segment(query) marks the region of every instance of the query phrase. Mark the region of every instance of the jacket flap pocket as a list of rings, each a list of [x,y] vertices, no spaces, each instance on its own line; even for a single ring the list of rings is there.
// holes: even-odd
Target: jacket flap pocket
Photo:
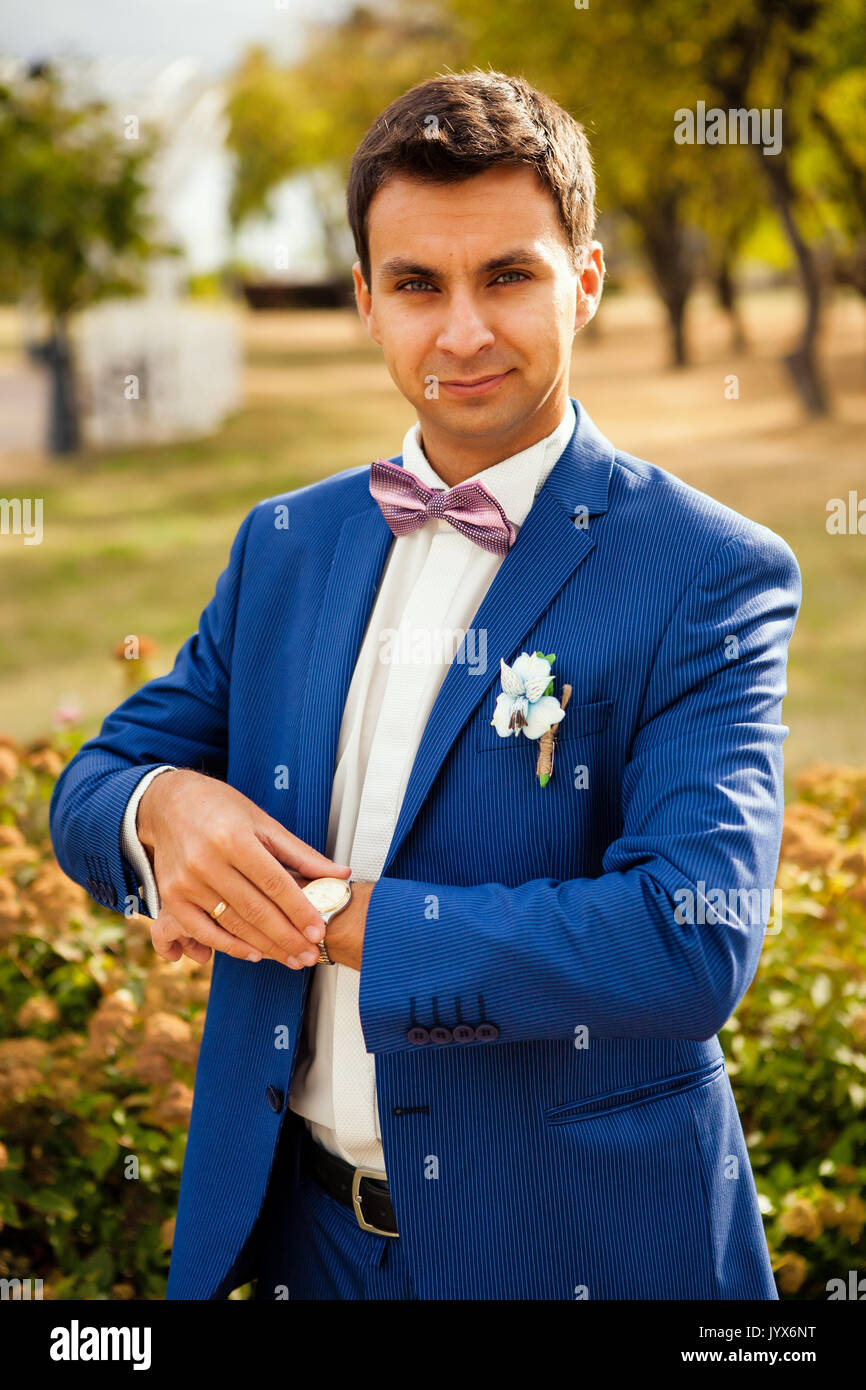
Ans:
[[[544,1117],[549,1124],[570,1123],[629,1108],[684,1092],[713,1081],[725,1070],[725,1059],[722,1057],[699,1068],[655,1081],[632,1087],[568,1102],[545,1110]]]
[[[566,706],[564,717],[557,727],[556,743],[558,747],[573,739],[588,736],[602,731],[608,723],[613,705],[612,699],[578,705],[571,702]],[[527,740],[522,736],[501,736],[489,721],[483,721],[477,736],[476,747],[480,750],[489,750],[508,747],[514,742],[532,742],[537,750],[538,740]]]

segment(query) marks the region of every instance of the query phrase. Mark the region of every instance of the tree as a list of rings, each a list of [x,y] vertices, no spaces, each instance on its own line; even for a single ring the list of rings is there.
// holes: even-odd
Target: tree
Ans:
[[[0,86],[0,165],[3,171],[3,195],[0,199],[0,288],[5,294],[32,298],[49,314],[49,337],[34,351],[51,372],[52,404],[49,425],[49,449],[61,455],[79,448],[80,432],[70,336],[70,316],[103,297],[133,293],[140,288],[139,270],[146,256],[171,250],[148,241],[150,219],[143,205],[147,189],[141,173],[154,148],[153,139],[126,140],[104,104],[96,101],[76,107],[65,104],[58,79],[50,67],[38,66],[20,84]]]
[[[408,0],[402,0],[386,14],[358,5],[338,24],[311,28],[304,56],[292,66],[280,67],[258,46],[249,51],[230,80],[226,108],[229,124],[228,145],[236,157],[230,208],[231,225],[236,231],[248,217],[271,212],[271,194],[285,180],[301,172],[308,174],[324,235],[326,255],[333,275],[348,274],[349,267],[341,250],[341,234],[345,226],[341,195],[356,144],[385,104],[435,69],[446,46],[447,29],[440,23],[415,13]]]

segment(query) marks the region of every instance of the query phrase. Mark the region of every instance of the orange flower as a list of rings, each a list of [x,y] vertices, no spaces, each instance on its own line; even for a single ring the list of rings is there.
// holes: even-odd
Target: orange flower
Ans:
[[[30,887],[30,896],[40,910],[51,917],[66,917],[73,909],[85,907],[87,900],[85,890],[66,875],[54,861],[43,865]]]
[[[59,1019],[60,1015],[56,1003],[46,994],[34,994],[20,1007],[16,1015],[16,1020],[20,1028],[27,1029],[33,1024],[54,1023]]]
[[[175,1080],[168,1085],[163,1096],[153,1105],[153,1115],[156,1123],[168,1129],[188,1126],[192,1106],[193,1094],[192,1090],[182,1082]]]
[[[19,765],[17,756],[13,750],[6,746],[0,746],[0,785],[13,779],[17,775]]]
[[[858,1195],[853,1194],[846,1199],[839,1219],[838,1226],[841,1233],[853,1243],[858,1241],[866,1220],[866,1205]]]
[[[29,1091],[39,1084],[43,1076],[42,1061],[50,1051],[47,1041],[34,1038],[14,1038],[0,1041],[0,1103],[9,1102],[18,1103],[25,1099]]]
[[[162,1043],[174,1056],[176,1045],[188,1043],[191,1037],[190,1025],[184,1020],[173,1014],[165,1012],[159,1012],[152,1015],[145,1020],[145,1036],[151,1041]]]
[[[781,1292],[792,1294],[796,1293],[801,1287],[805,1279],[807,1271],[807,1264],[805,1259],[797,1253],[789,1252],[784,1255],[776,1267],[776,1279]]]
[[[798,1198],[783,1212],[780,1218],[780,1226],[787,1234],[801,1237],[807,1240],[815,1240],[821,1233],[822,1228],[820,1219],[814,1206],[804,1198]]]
[[[833,816],[823,808],[802,802],[796,802],[786,807],[779,859],[795,862],[802,867],[828,867],[838,858],[840,850],[839,843],[822,832],[830,830],[833,824]]]
[[[829,1194],[825,1194],[817,1201],[816,1208],[820,1219],[824,1228],[832,1228],[838,1225],[842,1210],[841,1206],[837,1205],[836,1200]]]
[[[63,758],[53,747],[43,747],[30,753],[27,759],[28,764],[34,771],[46,773],[55,778],[59,776],[64,766]]]
[[[102,1056],[114,1055],[121,1044],[131,1047],[134,1040],[133,1026],[136,1016],[136,1006],[131,997],[124,991],[117,991],[104,997],[89,1021],[88,1029],[90,1046]]]

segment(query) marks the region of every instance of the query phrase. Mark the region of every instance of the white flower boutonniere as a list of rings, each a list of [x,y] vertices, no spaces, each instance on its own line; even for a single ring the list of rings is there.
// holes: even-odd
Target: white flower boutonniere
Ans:
[[[540,741],[536,772],[540,785],[545,786],[552,775],[556,728],[563,718],[572,687],[564,684],[560,700],[553,695],[554,681],[550,674],[555,655],[522,652],[510,668],[502,658],[500,662],[502,691],[499,695],[491,722],[501,737],[518,736],[522,732],[528,738]]]

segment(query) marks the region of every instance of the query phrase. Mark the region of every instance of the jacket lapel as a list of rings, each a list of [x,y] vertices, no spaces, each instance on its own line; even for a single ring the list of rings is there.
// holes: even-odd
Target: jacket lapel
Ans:
[[[306,756],[298,760],[300,775],[293,833],[324,852],[340,727],[353,672],[389,550],[394,537],[375,499],[367,492],[365,504],[344,519],[327,579],[311,654],[300,730],[308,733]],[[368,474],[364,474],[364,487],[368,487]]]
[[[486,629],[488,665],[484,675],[470,675],[471,665],[454,657],[439,691],[417,751],[383,871],[383,876],[399,850],[460,730],[499,677],[499,658],[513,652],[595,544],[591,529],[575,524],[574,517],[584,508],[587,518],[605,512],[614,449],[575,400],[577,420],[573,436],[550,473],[471,623],[473,630]],[[341,722],[355,664],[394,536],[368,490],[361,505],[343,520],[320,609],[305,692],[301,728],[310,734],[305,757],[301,760],[293,834],[324,850]],[[364,470],[364,487],[368,489],[368,472]]]
[[[575,515],[593,516],[605,512],[614,449],[575,400],[577,419],[572,437],[546,481],[469,626],[476,631],[486,629],[488,665],[484,675],[472,675],[469,663],[459,659],[466,642],[450,665],[433,706],[414,761],[383,870],[385,876],[462,727],[498,679],[500,656],[507,659],[595,545],[590,527],[576,524]]]

